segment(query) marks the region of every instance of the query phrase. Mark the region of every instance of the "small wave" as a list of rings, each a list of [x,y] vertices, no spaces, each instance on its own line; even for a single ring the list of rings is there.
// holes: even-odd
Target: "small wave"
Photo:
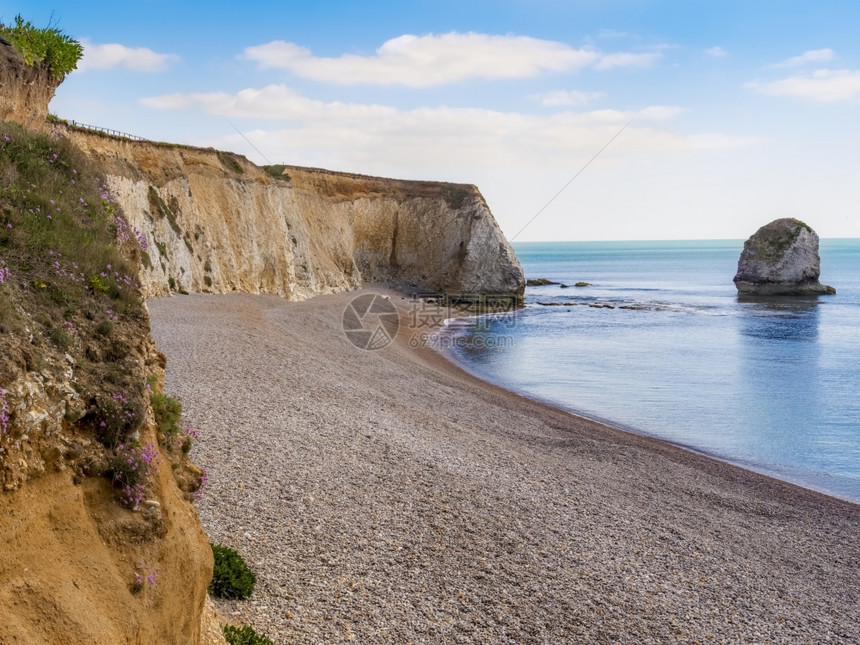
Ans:
[[[586,307],[600,309],[614,309],[634,311],[685,313],[713,316],[732,316],[737,315],[737,311],[714,305],[701,305],[682,303],[648,302],[625,300],[582,299],[580,300],[543,300],[531,303],[531,308],[547,308]]]

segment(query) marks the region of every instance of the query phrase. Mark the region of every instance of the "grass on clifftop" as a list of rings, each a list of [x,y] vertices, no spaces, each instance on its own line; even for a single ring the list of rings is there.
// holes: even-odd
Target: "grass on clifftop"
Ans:
[[[15,18],[15,24],[11,26],[0,24],[0,35],[12,44],[22,56],[27,64],[33,66],[44,65],[56,79],[61,79],[76,68],[78,62],[83,54],[83,48],[79,42],[66,35],[59,29],[50,25],[45,28],[36,28],[19,14]]]
[[[752,253],[756,260],[770,263],[780,261],[787,250],[796,241],[802,229],[812,233],[813,229],[803,221],[793,218],[787,218],[783,220],[777,220],[762,227],[745,243],[745,248],[748,252]]]
[[[71,358],[80,395],[100,412],[91,413],[93,425],[113,428],[119,441],[140,424],[145,402],[143,376],[135,373],[137,363],[130,354],[139,348],[148,331],[148,321],[139,289],[137,271],[143,238],[124,220],[103,178],[80,151],[61,136],[35,134],[14,123],[0,122],[0,389],[25,372],[36,372]],[[116,419],[118,396],[122,399],[121,419]]]

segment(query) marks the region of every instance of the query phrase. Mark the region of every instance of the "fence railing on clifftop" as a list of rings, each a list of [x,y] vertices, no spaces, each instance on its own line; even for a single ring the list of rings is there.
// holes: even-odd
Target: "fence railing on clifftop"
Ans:
[[[73,127],[88,130],[104,133],[113,136],[129,139],[135,141],[149,141],[146,138],[119,131],[97,126],[90,125],[79,123],[75,121],[69,121],[68,123]]]

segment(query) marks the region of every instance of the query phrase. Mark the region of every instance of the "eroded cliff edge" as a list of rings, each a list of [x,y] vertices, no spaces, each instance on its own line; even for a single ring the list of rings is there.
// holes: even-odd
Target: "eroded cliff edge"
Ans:
[[[46,125],[45,117],[48,112],[48,106],[62,80],[53,76],[48,68],[41,65],[35,66],[26,64],[20,53],[8,43],[0,43],[0,121],[14,121],[20,123],[33,130],[43,130]]]
[[[238,155],[213,150],[127,140],[60,125],[58,129],[100,165],[129,220],[145,237],[148,249],[141,275],[145,295],[152,298],[172,291],[274,293],[293,300],[350,289],[373,282],[407,284],[446,294],[502,294],[522,297],[525,283],[520,263],[475,186],[376,178],[309,168],[285,167],[283,173],[275,176]]]

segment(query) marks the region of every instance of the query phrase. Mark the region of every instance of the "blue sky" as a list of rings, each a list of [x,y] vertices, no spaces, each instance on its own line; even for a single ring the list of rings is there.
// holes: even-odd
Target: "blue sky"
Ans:
[[[9,23],[18,11],[39,27],[52,20],[85,45],[85,58],[59,89],[50,109],[58,116],[156,139],[233,150],[258,163],[287,163],[393,177],[474,183],[480,188],[509,239],[552,240],[745,238],[773,218],[791,216],[805,220],[824,237],[860,237],[860,3],[844,1],[794,2],[787,0],[449,0],[386,2],[179,3],[164,1],[54,3],[30,0],[25,8],[0,4],[0,20]],[[621,129],[614,142],[527,227],[527,222]]]

